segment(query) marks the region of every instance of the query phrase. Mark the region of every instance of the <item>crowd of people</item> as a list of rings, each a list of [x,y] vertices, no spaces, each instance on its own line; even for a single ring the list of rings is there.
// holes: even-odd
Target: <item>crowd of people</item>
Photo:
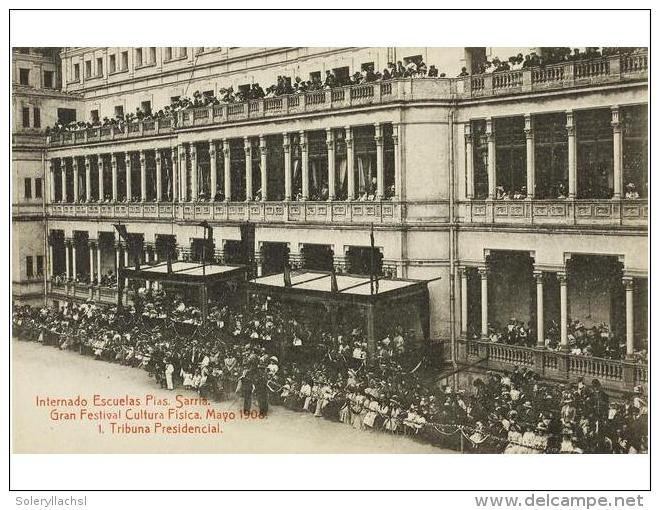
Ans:
[[[647,403],[640,387],[619,402],[612,401],[595,379],[589,387],[582,381],[561,386],[542,383],[534,372],[516,368],[511,374],[488,373],[486,379],[475,378],[464,390],[438,381],[437,374],[425,365],[413,333],[394,323],[376,345],[373,362],[368,359],[366,340],[361,330],[345,321],[330,328],[321,321],[318,314],[296,315],[294,309],[266,297],[251,296],[250,303],[213,307],[204,321],[199,310],[164,292],[139,289],[130,307],[102,306],[94,303],[68,304],[60,309],[19,306],[13,310],[13,334],[20,339],[36,341],[108,361],[144,368],[164,389],[189,388],[212,400],[242,400],[243,410],[250,413],[255,402],[262,416],[268,413],[269,403],[339,422],[357,429],[404,435],[442,447],[473,452],[536,453],[634,453],[647,451]]]
[[[579,320],[569,320],[567,328],[568,352],[573,355],[591,356],[606,359],[621,360],[626,358],[626,341],[614,334],[609,325],[603,322],[588,326]],[[490,342],[527,347],[533,347],[537,345],[537,337],[535,329],[514,318],[510,318],[507,324],[503,327],[498,324],[491,325],[488,338]],[[561,349],[560,342],[561,335],[560,328],[556,321],[551,321],[545,332],[544,346],[547,350],[556,351]],[[641,363],[647,363],[647,351],[645,346],[634,352],[635,360]]]

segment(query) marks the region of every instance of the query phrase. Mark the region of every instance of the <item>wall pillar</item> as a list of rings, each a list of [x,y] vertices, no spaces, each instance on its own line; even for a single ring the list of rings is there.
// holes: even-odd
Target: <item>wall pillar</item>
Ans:
[[[84,157],[85,171],[85,202],[91,202],[91,156],[87,155]]]
[[[486,121],[486,131],[488,155],[488,198],[492,200],[496,198],[496,188],[497,184],[496,167],[496,146],[493,121],[490,117]]]
[[[564,350],[568,350],[568,297],[567,276],[567,272],[558,272],[557,277],[560,287],[560,349]]]
[[[461,289],[461,338],[467,338],[468,318],[468,274],[469,268],[465,267],[460,269]]]
[[[198,188],[199,170],[197,164],[197,148],[195,143],[191,143],[190,146],[191,172],[191,201],[197,202],[198,198]]]
[[[304,201],[309,200],[309,179],[308,156],[308,149],[307,144],[306,135],[305,131],[300,131],[300,146],[301,158],[302,180],[302,200]]]
[[[401,149],[399,141],[399,133],[400,127],[398,123],[393,123],[392,128],[393,129],[392,138],[394,149],[394,177],[395,183],[393,200],[402,200],[402,193],[401,158]]]
[[[94,278],[94,272],[95,274],[94,267],[94,252],[96,244],[93,240],[89,240],[88,243],[89,266],[89,279],[91,285]]]
[[[100,238],[98,242],[97,241],[96,254],[97,262],[96,266],[97,274],[97,281],[99,286],[101,285],[102,275],[103,277],[102,268],[102,252]]]
[[[185,146],[184,144],[180,144],[178,149],[180,180],[180,191],[179,198],[181,202],[185,202],[188,198],[187,187],[187,166]]]
[[[222,147],[224,159],[224,191],[225,201],[230,202],[232,197],[231,180],[231,152],[229,139],[224,139]]]
[[[527,197],[525,198],[533,199],[535,195],[535,143],[533,125],[533,120],[531,114],[526,114],[524,118],[525,122],[526,150]]]
[[[566,123],[568,148],[568,199],[575,199],[577,190],[577,171],[576,148],[576,133],[574,121],[574,114],[572,110],[566,111],[566,117],[567,125]]]
[[[543,281],[544,276],[543,272],[539,270],[535,270],[533,274],[536,281],[536,302],[537,328],[537,339],[536,346],[542,349],[545,345],[544,318],[544,299],[543,294],[544,290]]]
[[[72,250],[72,265],[71,269],[72,273],[71,275],[74,280],[77,278],[77,246],[76,242],[74,237],[74,239],[71,244]]]
[[[474,197],[474,164],[473,141],[471,126],[471,122],[468,121],[465,125],[464,129],[465,133],[466,171],[466,198],[471,201]]]
[[[55,202],[55,195],[56,197],[55,188],[55,168],[54,159],[49,159],[49,195],[48,199],[49,203]]]
[[[625,298],[626,306],[626,358],[632,358],[634,354],[634,281],[632,277],[624,276],[623,279],[623,283],[625,290],[626,300]]]
[[[100,153],[97,157],[98,175],[98,201],[103,202],[105,197],[104,184],[104,161],[103,157]]]
[[[71,271],[70,256],[71,240],[66,238],[65,243],[65,256],[66,276],[67,280],[71,279]]]
[[[249,137],[244,137],[245,166],[246,190],[246,201],[251,201],[253,198],[252,167],[251,146],[251,142]]]
[[[52,242],[49,238],[48,243],[48,264],[47,268],[48,272],[47,278],[50,282],[51,281],[53,277],[53,247]]]
[[[147,198],[146,168],[146,156],[144,150],[139,151],[140,176],[141,202],[145,202]]]
[[[375,124],[376,161],[377,185],[376,198],[381,201],[384,197],[384,154],[382,130],[382,124]]]
[[[335,148],[335,140],[333,128],[326,128],[326,142],[328,154],[328,200],[335,200],[336,196],[335,186],[336,180]]]
[[[613,199],[622,199],[623,179],[623,168],[622,131],[619,119],[619,106],[615,106],[611,108],[612,118],[611,124],[613,131]]]
[[[216,150],[216,146],[215,141],[211,139],[209,142],[209,148],[210,170],[210,201],[214,203],[217,192],[217,169]]]
[[[125,152],[126,176],[126,201],[130,203],[132,196],[132,173],[131,156],[129,152]]]
[[[112,198],[113,202],[117,202],[118,198],[118,184],[117,153],[111,153],[111,160],[112,182]]]
[[[162,200],[162,165],[161,154],[160,149],[156,149],[154,155],[155,159],[156,177],[156,200],[159,204]]]
[[[268,197],[268,185],[267,150],[267,144],[266,139],[264,135],[260,135],[259,140],[260,162],[261,190],[261,201],[267,201]]]
[[[74,156],[72,159],[73,169],[73,185],[74,201],[76,204],[79,200],[79,171],[77,157]]]
[[[179,201],[180,185],[180,179],[178,159],[178,154],[175,147],[170,150],[171,174],[171,183],[172,203]]]
[[[354,148],[353,143],[352,130],[350,126],[345,126],[345,136],[347,159],[347,200],[352,201],[355,197],[355,186],[354,163]]]
[[[489,331],[488,326],[488,267],[480,267],[478,271],[481,279],[481,335],[482,339],[488,338]]]
[[[283,135],[284,168],[285,184],[285,201],[290,201],[292,198],[292,185],[291,162],[291,149],[290,145],[289,134],[285,132]]]
[[[68,201],[66,181],[66,166],[67,168],[66,159],[62,157],[61,162],[61,185],[62,191],[61,196],[62,202],[66,202]]]

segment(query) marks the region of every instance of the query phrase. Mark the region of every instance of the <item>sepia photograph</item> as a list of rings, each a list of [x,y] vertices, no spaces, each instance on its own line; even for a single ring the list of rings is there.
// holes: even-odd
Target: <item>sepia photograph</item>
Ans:
[[[497,455],[648,454],[650,393],[649,224],[649,47],[628,45],[586,46],[566,36],[567,45],[507,46],[162,46],[11,46],[11,150],[10,449],[17,454],[178,454],[373,454],[392,470],[391,454],[451,455],[473,464]]]

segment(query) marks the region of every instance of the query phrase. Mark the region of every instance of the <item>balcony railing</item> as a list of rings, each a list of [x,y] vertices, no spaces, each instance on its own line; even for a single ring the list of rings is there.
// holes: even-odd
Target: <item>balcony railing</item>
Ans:
[[[343,201],[327,202],[306,201],[308,202],[186,202],[182,203],[160,202],[108,203],[48,204],[48,213],[50,217],[111,219],[115,218],[190,221],[224,221],[241,223],[246,221],[276,223],[285,222],[341,224],[386,224],[401,223],[402,206],[397,202],[385,201],[379,202]]]
[[[524,200],[476,200],[461,202],[459,206],[459,216],[462,222],[471,223],[495,223],[506,224],[547,225],[631,225],[648,225],[648,201],[644,199],[626,199],[616,200],[612,199],[542,200]]]
[[[110,304],[116,304],[118,289],[115,287],[110,287],[87,284],[77,282],[57,283],[49,280],[48,285],[49,294],[54,298],[82,301],[92,300],[103,303]],[[131,302],[129,290],[124,290],[124,303]]]
[[[618,55],[591,60],[570,62],[540,67],[455,78],[438,78],[398,79],[261,99],[196,108],[178,112],[176,122],[171,118],[153,119],[128,124],[122,129],[115,127],[95,127],[87,130],[50,135],[49,144],[54,147],[155,135],[171,134],[175,128],[225,124],[251,119],[257,119],[311,112],[328,111],[367,105],[379,105],[402,101],[467,99],[519,93],[538,92],[550,89],[560,89],[632,80],[646,80],[648,72],[648,55],[646,51],[624,55]]]
[[[480,367],[498,370],[510,370],[516,366],[523,366],[532,369],[540,375],[550,379],[562,381],[573,381],[581,377],[590,380],[596,378],[607,388],[619,390],[631,389],[637,384],[646,384],[648,380],[648,369],[647,365],[621,360],[613,360],[587,356],[573,355],[568,353],[535,348],[510,345],[477,340],[458,340],[458,351],[459,361],[472,364],[481,360]]]

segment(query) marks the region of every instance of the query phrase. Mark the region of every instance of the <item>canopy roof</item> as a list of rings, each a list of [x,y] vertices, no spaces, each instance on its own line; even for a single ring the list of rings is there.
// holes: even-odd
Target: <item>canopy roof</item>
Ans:
[[[332,292],[332,274],[328,272],[312,271],[291,271],[291,287],[286,287],[284,279],[284,273],[280,273],[254,279],[249,282],[250,289],[257,292],[268,292],[282,294],[287,294],[291,297],[318,298],[328,301],[342,301],[372,303],[392,300],[414,296],[427,292],[426,281],[399,279],[379,279],[377,294],[374,283],[374,292],[372,296],[369,276],[336,274],[337,292]]]
[[[197,262],[192,262],[174,261],[172,264],[172,272],[168,274],[166,262],[159,263],[154,265],[141,265],[139,270],[134,266],[121,269],[120,277],[132,279],[142,279],[152,281],[169,281],[177,283],[195,283],[199,284],[210,283],[233,279],[243,279],[246,273],[246,267],[241,265],[227,265],[205,264]]]

